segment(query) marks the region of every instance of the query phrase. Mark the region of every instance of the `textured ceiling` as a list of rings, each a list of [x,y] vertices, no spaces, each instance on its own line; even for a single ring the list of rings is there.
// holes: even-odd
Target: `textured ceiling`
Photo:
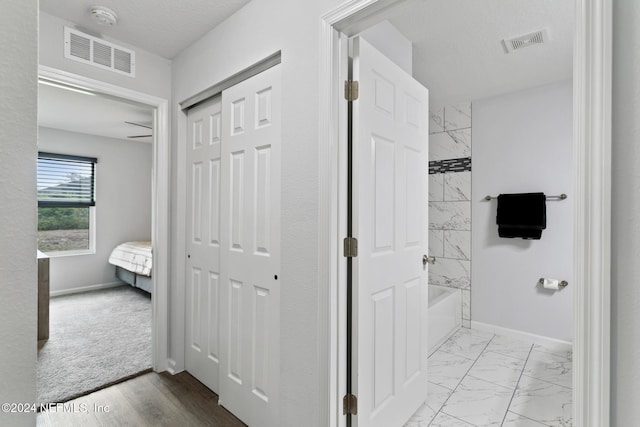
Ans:
[[[63,19],[71,21],[84,28],[99,34],[125,42],[169,59],[173,58],[182,50],[200,38],[210,30],[245,5],[250,0],[97,0],[40,0],[40,10]],[[92,20],[89,12],[90,8],[97,5],[104,6],[114,11],[118,17],[118,24],[112,27],[99,25]]]
[[[413,63],[414,77],[429,88],[432,104],[452,103],[480,99],[571,78],[574,19],[573,2],[568,0],[410,0],[395,11],[391,10],[386,18],[413,42]],[[84,28],[171,59],[250,0],[104,0],[97,3],[92,0],[40,0],[40,9],[60,18],[74,22]],[[549,32],[549,42],[506,54],[501,41],[544,28]],[[89,8],[97,4],[110,8],[118,14],[119,22],[115,27],[100,27],[89,18]],[[41,104],[41,118],[47,117],[47,109],[62,111],[72,107],[56,105],[53,98],[47,105]],[[81,123],[89,123],[88,115]],[[86,129],[100,129],[97,125]],[[67,98],[59,97],[59,103]]]
[[[574,2],[566,0],[417,0],[409,7],[401,9],[399,13],[389,19],[414,45],[413,64],[414,77],[430,89],[431,99],[437,103],[468,101],[538,86],[572,77],[572,56],[574,25]],[[547,28],[550,40],[546,43],[532,46],[506,54],[501,41],[506,38],[510,38]]]

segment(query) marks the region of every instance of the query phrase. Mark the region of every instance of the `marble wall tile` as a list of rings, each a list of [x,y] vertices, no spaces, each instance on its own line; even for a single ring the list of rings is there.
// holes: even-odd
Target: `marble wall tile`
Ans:
[[[456,148],[462,155],[453,158],[471,157],[472,137],[472,129],[470,128],[451,131],[446,132],[449,137],[456,143]]]
[[[459,202],[429,202],[429,229],[454,230],[471,230],[471,203],[467,201]]]
[[[444,110],[444,114],[445,122],[444,126],[446,131],[456,130],[466,128],[470,128],[472,125],[472,106],[470,102],[462,103],[455,105],[447,105]]]
[[[442,411],[447,414],[478,427],[498,426],[502,423],[508,408],[513,393],[512,389],[484,381],[470,376],[466,376],[445,404]]]
[[[444,107],[436,107],[430,108],[429,115],[429,132],[430,134],[442,132],[444,131],[444,111],[445,111]]]
[[[572,426],[572,391],[571,389],[529,377],[523,376],[520,381],[509,409],[512,412],[533,420],[537,421],[547,426],[556,426],[561,427]]]
[[[471,291],[469,290],[461,290],[462,294],[462,319],[467,320],[471,320]]]
[[[444,230],[444,256],[448,258],[467,260],[471,260],[471,231]]]
[[[471,156],[471,128],[447,132],[432,134],[429,138],[429,160],[433,161],[462,158]]]
[[[458,156],[455,148],[455,142],[447,133],[441,132],[429,135],[429,161],[438,161],[461,157],[464,156]]]
[[[440,230],[429,230],[429,256],[433,256],[437,258],[441,258],[444,257],[444,231]],[[439,260],[435,261],[438,262]]]
[[[444,176],[444,201],[464,201],[471,200],[471,174],[470,170],[465,172],[445,173]]]
[[[428,189],[429,197],[429,201],[444,201],[444,184],[445,174],[439,173],[429,174],[429,191]]]
[[[470,261],[449,259],[445,258],[439,258],[435,264],[429,266],[429,283],[431,284],[461,289],[469,289],[470,285]]]
[[[429,267],[429,283],[464,289],[462,307],[463,327],[470,328],[471,324],[470,266],[471,254],[471,173],[470,169],[472,136],[472,103],[468,102],[443,107],[433,106],[429,112],[429,158],[430,162],[429,191],[429,228],[430,232],[429,253],[438,259],[435,265]],[[456,162],[466,158],[466,162],[459,169]]]

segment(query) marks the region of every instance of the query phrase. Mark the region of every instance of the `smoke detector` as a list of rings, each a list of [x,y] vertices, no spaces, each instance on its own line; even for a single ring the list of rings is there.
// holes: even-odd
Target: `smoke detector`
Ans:
[[[546,29],[542,29],[527,34],[512,38],[502,40],[503,45],[505,49],[506,53],[512,53],[513,51],[521,49],[535,45],[542,44],[548,41],[549,37],[548,33]]]
[[[99,25],[108,26],[112,26],[116,24],[118,19],[116,13],[110,9],[102,6],[95,6],[90,9],[91,16]]]

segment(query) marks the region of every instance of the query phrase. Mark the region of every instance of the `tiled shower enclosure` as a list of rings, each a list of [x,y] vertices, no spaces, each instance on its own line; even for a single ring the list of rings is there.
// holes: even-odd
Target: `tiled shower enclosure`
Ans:
[[[460,289],[462,293],[462,325],[469,328],[471,319],[471,156],[472,132],[472,111],[471,102],[430,109],[429,172],[429,254],[437,258],[436,264],[430,266],[429,277],[430,284],[450,287]]]

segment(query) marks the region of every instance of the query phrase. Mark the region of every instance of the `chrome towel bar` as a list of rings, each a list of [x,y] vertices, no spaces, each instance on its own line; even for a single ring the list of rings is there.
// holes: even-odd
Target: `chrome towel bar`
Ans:
[[[549,200],[563,200],[567,199],[568,196],[567,195],[563,193],[563,194],[556,196],[546,196],[546,199]],[[483,199],[488,201],[490,200],[497,199],[497,197],[487,195],[487,196]]]

